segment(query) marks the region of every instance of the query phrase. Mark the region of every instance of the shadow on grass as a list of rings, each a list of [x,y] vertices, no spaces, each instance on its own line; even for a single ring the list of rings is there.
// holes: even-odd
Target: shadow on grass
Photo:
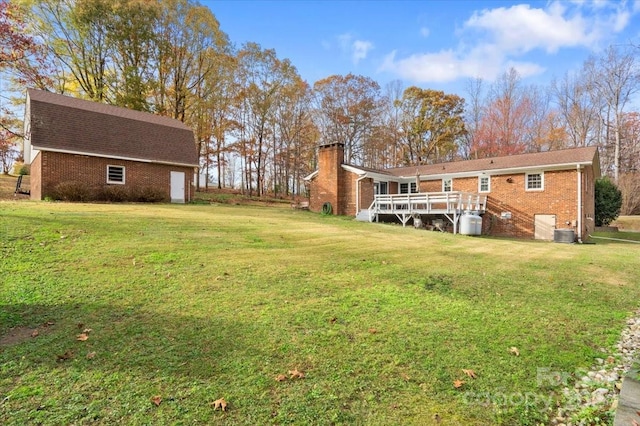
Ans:
[[[78,303],[55,305],[14,305],[2,306],[0,336],[9,332],[9,327],[26,327],[37,331],[36,335],[0,347],[0,359],[6,361],[18,356],[31,363],[50,367],[99,368],[109,371],[133,372],[138,369],[140,376],[155,371],[197,379],[209,379],[226,365],[238,362],[239,357],[247,358],[247,354],[258,355],[262,352],[260,330],[243,321],[213,320],[179,315],[179,313],[157,314],[135,307],[108,306]],[[78,336],[84,332],[89,338],[84,341],[78,340]]]

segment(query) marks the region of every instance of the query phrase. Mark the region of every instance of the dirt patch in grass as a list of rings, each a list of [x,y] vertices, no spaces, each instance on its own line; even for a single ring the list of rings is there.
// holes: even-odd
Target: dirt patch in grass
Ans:
[[[39,333],[37,329],[32,328],[24,326],[20,326],[8,330],[6,334],[0,336],[0,347],[6,347],[16,345],[32,339],[36,337]]]
[[[16,200],[29,199],[29,195],[19,194],[14,194],[17,182],[18,176],[0,174],[0,200]],[[30,180],[28,175],[24,175],[22,183],[22,190],[30,190]]]

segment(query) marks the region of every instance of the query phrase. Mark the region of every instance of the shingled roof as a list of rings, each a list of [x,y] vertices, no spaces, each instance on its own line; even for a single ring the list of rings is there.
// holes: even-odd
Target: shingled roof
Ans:
[[[548,168],[571,168],[578,164],[584,165],[593,164],[599,175],[599,162],[597,158],[597,148],[592,146],[551,151],[508,156],[459,161],[426,165],[386,169],[387,172],[399,177],[406,176],[425,175],[460,174],[478,172],[482,171],[499,173],[517,169]]]
[[[183,123],[175,119],[94,102],[38,90],[28,89],[31,146],[36,150],[65,152],[78,154],[198,167],[198,156],[192,130]]]

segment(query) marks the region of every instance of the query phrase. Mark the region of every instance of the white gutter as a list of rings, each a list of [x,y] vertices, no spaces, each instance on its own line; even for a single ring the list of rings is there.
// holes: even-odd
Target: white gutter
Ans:
[[[90,157],[105,158],[110,159],[148,163],[160,164],[176,166],[193,167],[195,168],[200,166],[197,164],[193,164],[153,160],[144,158],[140,158],[120,156],[107,154],[91,153],[86,152],[52,148],[47,147],[43,148],[32,145],[32,148],[44,152],[52,152],[85,156]]]
[[[580,164],[576,164],[577,170],[577,209],[578,215],[577,220],[578,242],[582,243],[582,173]]]
[[[478,176],[479,173],[486,173],[489,175],[497,175],[517,173],[532,171],[550,171],[571,169],[577,164],[583,166],[588,166],[593,163],[589,161],[577,163],[568,163],[530,166],[496,169],[480,169],[471,171],[447,173],[448,172],[433,174],[421,174],[421,181],[432,180],[438,180],[446,177],[455,178],[471,177]],[[413,175],[393,175],[393,177],[401,179],[415,179],[415,174]]]

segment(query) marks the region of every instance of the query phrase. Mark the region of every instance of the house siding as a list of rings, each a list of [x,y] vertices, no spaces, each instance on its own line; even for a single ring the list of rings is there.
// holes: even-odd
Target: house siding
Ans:
[[[595,204],[594,198],[595,179],[599,174],[599,162],[597,150],[590,147],[554,152],[525,154],[514,159],[510,157],[500,157],[487,160],[487,169],[479,169],[476,173],[469,166],[476,167],[479,160],[471,160],[431,166],[431,173],[422,174],[418,192],[443,192],[443,177],[452,179],[452,191],[473,193],[487,196],[486,212],[483,216],[483,234],[534,239],[537,215],[555,215],[555,227],[573,229],[577,237],[585,239],[594,228]],[[310,207],[312,211],[321,211],[323,202],[331,202],[334,214],[354,215],[360,210],[368,208],[374,197],[374,178],[366,175],[372,170],[360,169],[356,166],[343,166],[343,147],[340,143],[319,148],[319,169],[310,182]],[[395,195],[399,192],[399,181],[407,183],[410,169],[404,170],[388,178],[388,192]],[[527,190],[525,185],[527,177],[526,171],[543,174],[543,184],[541,190]],[[490,191],[479,193],[479,176],[489,176]],[[468,177],[453,177],[463,173]]]
[[[165,195],[165,202],[170,200],[170,171],[176,171],[185,172],[185,201],[190,201],[193,193],[192,185],[194,169],[189,167],[131,161],[45,151],[41,151],[32,162],[32,179],[32,187],[31,198],[39,200],[54,194],[57,185],[64,182],[81,182],[90,187],[103,187],[107,185],[107,166],[123,166],[125,170],[125,185],[111,184],[128,188],[152,188],[162,191]],[[40,173],[34,173],[33,166]]]
[[[527,191],[525,187],[526,173],[506,174],[490,176],[490,192],[482,194],[487,195],[486,213],[483,217],[483,234],[498,236],[511,236],[523,238],[534,238],[535,214],[549,214],[556,215],[556,228],[573,228],[578,235],[577,224],[578,219],[577,194],[577,170],[573,170],[544,171],[544,189],[539,191]],[[594,217],[594,198],[593,167],[588,167],[583,170],[583,180],[582,191],[583,209],[582,230],[584,236],[590,223],[593,231],[593,220],[589,220],[586,216]],[[478,176],[453,179],[453,191],[478,193]],[[421,182],[420,188],[421,192],[442,192],[442,179]],[[511,213],[511,218],[503,218],[502,213]]]

